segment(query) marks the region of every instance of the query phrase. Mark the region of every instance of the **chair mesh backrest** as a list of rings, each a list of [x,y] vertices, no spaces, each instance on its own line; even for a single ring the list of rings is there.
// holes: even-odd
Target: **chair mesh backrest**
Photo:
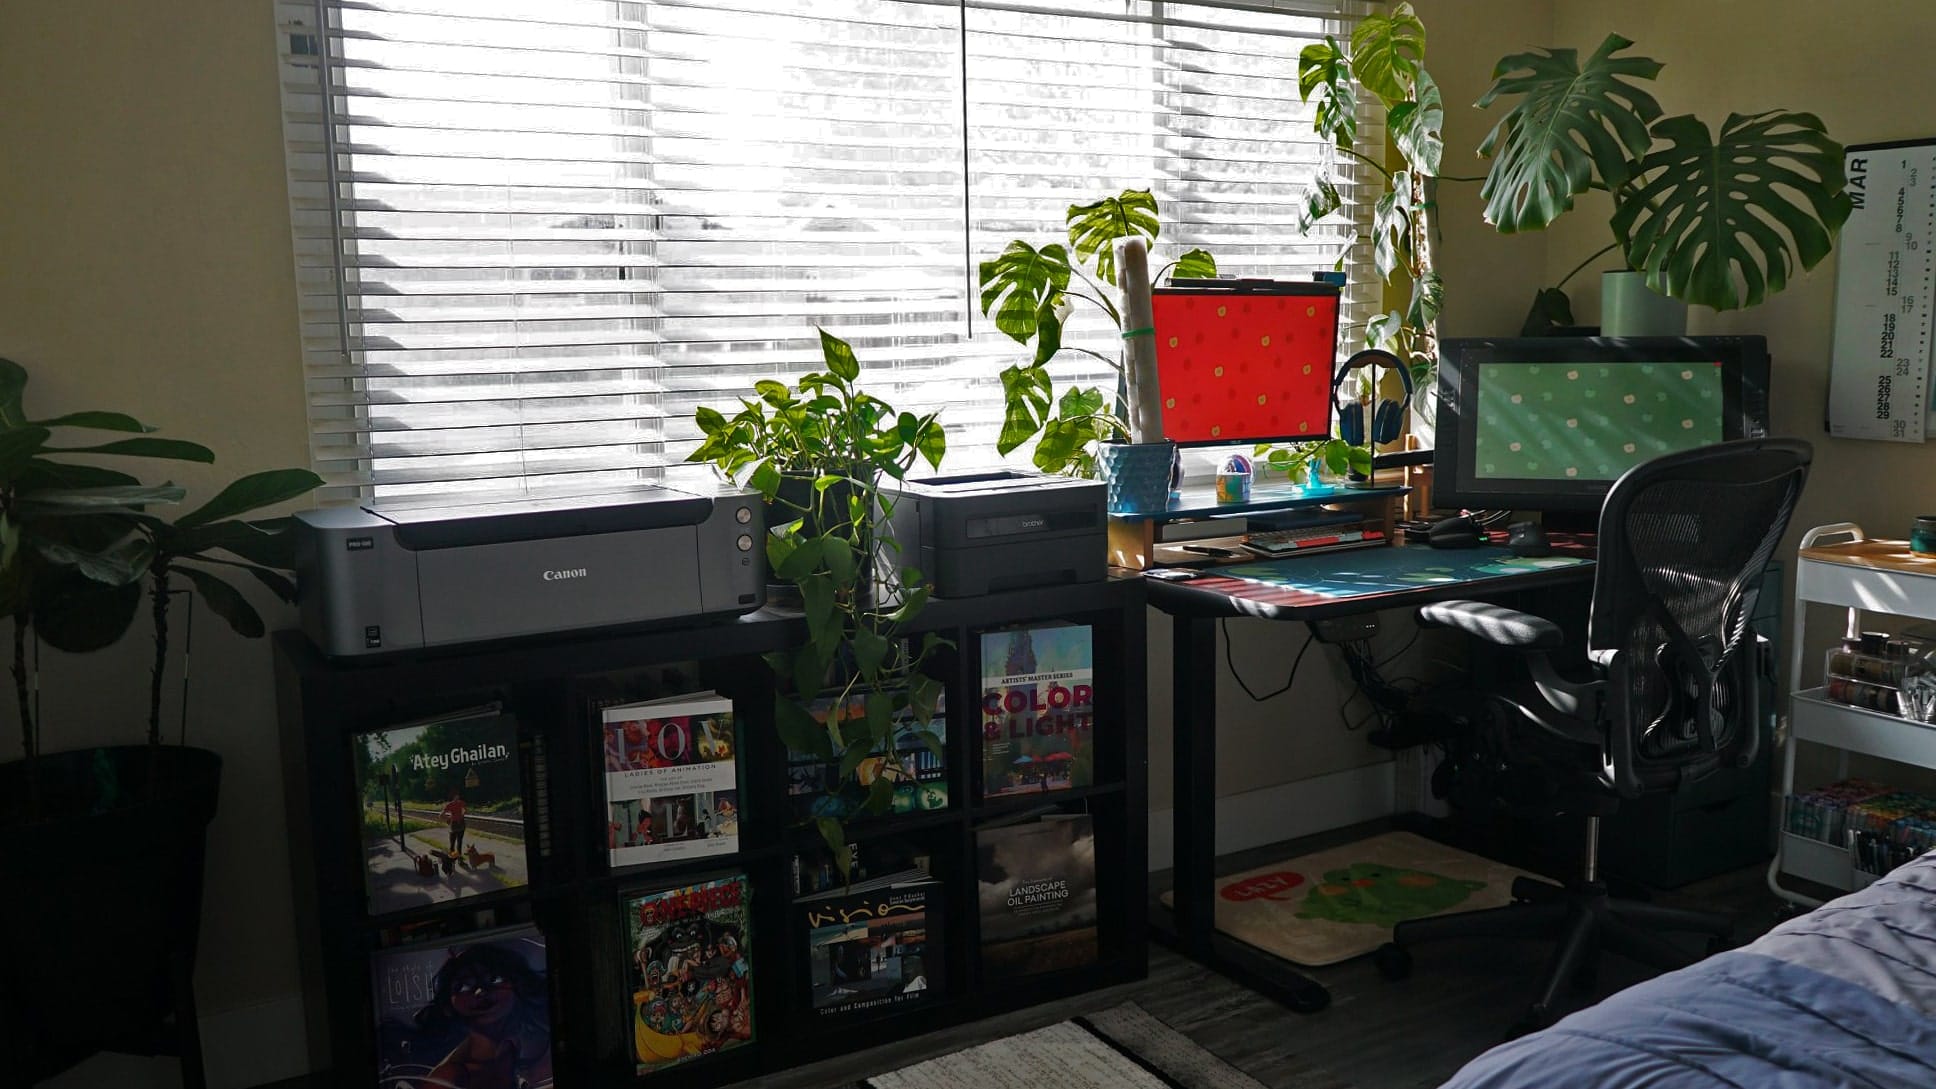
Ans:
[[[1806,477],[1811,448],[1793,440],[1747,440],[1668,455],[1635,467],[1614,484],[1602,509],[1598,540],[1599,555],[1588,640],[1592,651],[1620,651],[1625,665],[1609,681],[1626,684],[1626,715],[1610,727],[1627,735],[1610,739],[1619,765],[1623,751],[1632,766],[1615,772],[1639,777],[1633,788],[1656,789],[1755,751],[1755,726],[1736,710],[1752,702],[1748,687],[1755,683],[1755,653],[1748,627],[1764,572],[1784,534]]]

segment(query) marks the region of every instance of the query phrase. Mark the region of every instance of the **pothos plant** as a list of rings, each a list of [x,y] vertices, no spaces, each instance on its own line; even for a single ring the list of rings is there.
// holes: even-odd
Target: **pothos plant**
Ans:
[[[1068,245],[1057,242],[1037,247],[1024,240],[1012,240],[998,257],[979,264],[980,308],[1001,331],[1023,346],[1034,345],[1033,359],[1003,369],[1004,419],[997,446],[1004,456],[1040,435],[1031,460],[1046,472],[1092,477],[1096,475],[1094,444],[1126,435],[1122,358],[1064,341],[1064,331],[1079,304],[1105,315],[1120,335],[1123,331],[1122,307],[1116,282],[1115,242],[1137,235],[1154,244],[1160,233],[1158,202],[1147,188],[1068,207],[1066,216]],[[1069,386],[1058,399],[1048,364],[1064,351],[1092,357],[1117,370],[1117,388],[1107,393],[1099,387]],[[1188,249],[1157,270],[1152,283],[1169,274],[1184,277],[1213,277],[1218,273],[1214,257],[1204,249]]]
[[[1639,81],[1652,81],[1664,66],[1649,57],[1617,55],[1634,43],[1610,34],[1583,64],[1574,49],[1545,49],[1507,55],[1494,67],[1494,82],[1475,105],[1515,100],[1478,149],[1491,160],[1482,191],[1486,220],[1504,234],[1544,228],[1573,206],[1575,197],[1595,188],[1611,194],[1613,240],[1535,298],[1523,331],[1531,334],[1574,322],[1564,284],[1601,256],[1619,249],[1625,268],[1642,273],[1649,287],[1661,295],[1721,310],[1753,306],[1784,287],[1791,272],[1813,268],[1830,252],[1835,234],[1851,213],[1851,200],[1844,190],[1843,150],[1815,114],[1777,110],[1745,115],[1730,113],[1717,131],[1690,114],[1662,117],[1663,109]]]
[[[850,344],[823,330],[819,334],[825,370],[803,375],[795,385],[763,380],[733,417],[706,407],[695,412],[704,439],[688,460],[710,464],[762,494],[769,512],[765,550],[771,576],[798,588],[808,638],[766,658],[777,679],[774,721],[781,740],[790,750],[837,766],[815,824],[843,876],[852,869],[846,822],[891,811],[895,775],[878,773],[864,787],[857,776],[862,767],[898,768],[898,742],[907,739],[942,756],[943,741],[930,727],[941,701],[942,684],[925,672],[933,657],[950,643],[932,632],[914,634],[913,625],[927,603],[931,589],[920,571],[901,564],[891,522],[894,499],[879,488],[883,478],[903,479],[919,460],[938,468],[947,442],[936,415],[900,412],[860,388],[860,366]]]
[[[294,584],[282,573],[292,562],[287,519],[247,520],[239,516],[304,495],[322,482],[309,470],[270,470],[236,479],[206,503],[171,521],[156,512],[184,500],[187,491],[171,482],[151,486],[116,468],[68,460],[67,454],[213,463],[213,451],[197,443],[151,436],[152,428],[121,412],[84,411],[38,420],[28,418],[22,401],[29,374],[19,364],[0,358],[0,606],[13,623],[12,673],[32,813],[40,808],[36,764],[45,740],[26,650],[35,639],[57,650],[80,654],[105,648],[125,636],[146,597],[154,626],[146,741],[153,747],[162,741],[163,684],[170,652],[172,604],[177,593],[194,592],[237,633],[252,638],[265,634],[262,618],[228,577],[245,573],[285,601],[294,601]],[[103,796],[90,804],[113,805],[115,784],[102,781]],[[105,441],[66,437],[79,432],[127,435]]]
[[[1384,188],[1373,208],[1373,266],[1383,282],[1400,281],[1410,293],[1404,309],[1388,311],[1368,321],[1363,331],[1363,347],[1387,349],[1410,365],[1414,387],[1422,398],[1430,390],[1438,353],[1437,320],[1443,305],[1443,282],[1435,266],[1431,242],[1431,221],[1442,160],[1444,111],[1441,92],[1425,67],[1426,30],[1409,3],[1400,2],[1385,13],[1370,14],[1356,25],[1346,46],[1331,37],[1302,49],[1298,63],[1300,95],[1314,106],[1314,130],[1344,156],[1372,170]],[[1299,210],[1299,229],[1305,232],[1345,207],[1336,177],[1321,171],[1304,193]],[[1359,89],[1373,96],[1384,110],[1385,130],[1402,163],[1389,166],[1385,146],[1360,148],[1357,116]]]

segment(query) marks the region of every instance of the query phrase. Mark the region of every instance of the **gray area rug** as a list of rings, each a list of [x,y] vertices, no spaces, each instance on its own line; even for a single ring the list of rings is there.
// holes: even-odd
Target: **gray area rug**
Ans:
[[[1259,1083],[1211,1054],[1131,1002],[1110,1009],[1005,1038],[874,1077],[859,1084],[866,1089],[1037,1089],[1048,1085],[1060,1089],[1264,1089]]]

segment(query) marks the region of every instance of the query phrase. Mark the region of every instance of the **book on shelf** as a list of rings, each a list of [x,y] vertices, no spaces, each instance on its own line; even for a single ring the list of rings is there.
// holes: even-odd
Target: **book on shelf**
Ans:
[[[1093,687],[1093,632],[1088,625],[1063,623],[986,631],[981,634],[981,794],[985,798],[1048,792],[1088,786],[1094,782],[1095,693]]]
[[[601,708],[606,804],[606,844],[613,867],[728,854],[738,850],[739,803],[733,706],[730,700],[708,691]]]
[[[636,1073],[643,1075],[745,1044],[754,1038],[750,886],[746,875],[738,874],[681,887],[627,895],[623,901],[632,1048]]]
[[[528,926],[475,933],[459,938],[379,949],[372,956],[378,1085],[395,1087],[493,1084],[541,1089],[552,1085],[551,1018],[545,940],[540,932]]]
[[[1099,952],[1094,826],[1089,814],[1053,815],[1031,822],[985,828],[976,832],[979,913],[981,925],[981,958],[984,979],[997,980],[1080,966],[1097,961]]]
[[[370,915],[379,915],[529,884],[523,763],[516,720],[495,703],[354,735],[352,742],[358,809],[361,819],[366,893]]]
[[[898,814],[946,809],[949,804],[948,773],[946,758],[946,710],[944,697],[937,699],[932,716],[925,725],[916,722],[912,708],[904,706],[890,713],[894,746],[892,759],[885,754],[870,755],[856,765],[852,779],[842,780],[838,762],[788,750],[787,791],[792,814],[799,819],[827,816],[842,820],[858,815],[876,781],[885,777],[892,786],[890,812]],[[843,697],[824,696],[811,703],[808,713],[819,723],[831,725],[833,735],[840,739],[837,750],[866,731],[866,700],[860,694]],[[897,702],[899,693],[884,692],[870,698]]]
[[[946,941],[942,925],[942,886],[922,868],[909,869],[808,894],[796,902],[796,914],[804,924],[810,1006],[818,1016],[830,1016],[911,1006],[942,994]]]

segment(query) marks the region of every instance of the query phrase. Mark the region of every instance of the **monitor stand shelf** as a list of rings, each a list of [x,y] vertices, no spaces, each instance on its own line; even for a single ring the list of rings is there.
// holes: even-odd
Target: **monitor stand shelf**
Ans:
[[[1139,571],[1168,562],[1157,554],[1159,528],[1171,523],[1320,508],[1358,510],[1364,514],[1371,527],[1381,529],[1390,539],[1398,506],[1412,490],[1408,485],[1379,483],[1358,488],[1333,485],[1303,486],[1286,483],[1258,484],[1247,502],[1218,502],[1213,484],[1186,485],[1163,512],[1146,515],[1110,515],[1108,529],[1109,563],[1120,568]],[[1234,529],[1230,537],[1241,533]]]

